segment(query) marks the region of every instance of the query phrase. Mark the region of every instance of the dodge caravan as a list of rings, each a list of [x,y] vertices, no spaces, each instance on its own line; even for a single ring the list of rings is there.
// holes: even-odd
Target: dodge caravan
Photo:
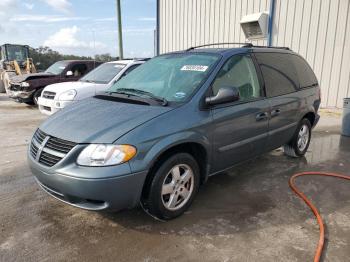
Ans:
[[[172,219],[182,214],[192,203],[201,185],[210,177],[245,161],[282,146],[286,154],[293,157],[301,157],[307,152],[311,137],[312,128],[317,124],[319,117],[317,113],[320,105],[320,88],[312,69],[302,57],[286,48],[269,48],[246,45],[239,48],[192,48],[185,51],[164,54],[149,60],[116,83],[108,90],[74,104],[51,116],[34,133],[28,151],[28,158],[31,169],[42,189],[57,199],[74,206],[90,210],[117,210],[136,207],[139,203],[152,215],[161,219]]]

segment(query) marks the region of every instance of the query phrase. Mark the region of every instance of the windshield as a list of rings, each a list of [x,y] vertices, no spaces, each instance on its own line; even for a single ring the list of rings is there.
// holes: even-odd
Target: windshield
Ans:
[[[124,64],[108,63],[104,63],[80,79],[80,81],[98,83],[102,84],[106,84],[110,82],[125,66]]]
[[[134,94],[151,94],[157,97],[165,99],[168,101],[180,102],[185,100],[192,95],[201,82],[207,77],[211,69],[216,63],[219,60],[220,56],[215,54],[201,53],[183,53],[179,54],[171,54],[159,56],[150,60],[127,75],[110,88],[109,92],[120,92]],[[143,92],[134,92],[140,90]]]
[[[25,61],[28,57],[28,52],[27,48],[22,46],[8,45],[7,47],[6,45],[7,56],[7,60],[10,61],[16,60],[17,61]]]
[[[57,62],[51,65],[45,72],[50,73],[56,75],[60,74],[66,67],[67,66],[69,62],[65,61],[60,61],[58,62]]]

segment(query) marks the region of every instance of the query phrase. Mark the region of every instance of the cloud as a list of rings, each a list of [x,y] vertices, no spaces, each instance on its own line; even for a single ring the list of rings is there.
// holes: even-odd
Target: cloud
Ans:
[[[102,18],[94,19],[94,21],[99,22],[104,22],[113,21],[117,21],[117,18],[115,17],[109,17],[105,18]]]
[[[57,48],[66,51],[70,51],[73,49],[85,49],[104,48],[107,46],[100,42],[85,42],[78,39],[77,38],[77,34],[79,30],[80,29],[76,26],[72,26],[74,27],[63,28],[61,29],[57,32],[49,37],[43,44],[44,46],[48,46],[52,48]]]
[[[15,0],[0,0],[0,22],[6,22],[6,21],[11,14],[15,9],[17,6],[17,1]]]
[[[33,10],[34,6],[34,4],[28,3],[24,3],[24,5],[27,9],[32,10]]]
[[[143,21],[152,21],[152,22],[156,21],[156,18],[154,17],[141,17],[136,20]]]
[[[70,9],[72,5],[69,1],[70,0],[44,0],[47,4],[56,10],[65,13],[70,13]]]
[[[52,23],[57,22],[74,21],[87,20],[90,18],[88,17],[75,17],[67,16],[47,15],[14,15],[10,20],[10,21],[15,22],[47,22]]]

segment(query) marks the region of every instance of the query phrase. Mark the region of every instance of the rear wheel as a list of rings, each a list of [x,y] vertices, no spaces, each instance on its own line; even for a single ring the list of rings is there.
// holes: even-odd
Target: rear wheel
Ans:
[[[284,152],[285,154],[292,157],[300,157],[304,155],[307,151],[310,143],[311,137],[311,124],[309,120],[305,118],[300,121],[300,122],[293,138],[288,144],[283,146]]]
[[[149,192],[147,197],[143,201],[150,214],[160,219],[164,219],[168,220],[179,216],[185,212],[191,204],[199,188],[199,180],[200,178],[199,167],[195,159],[189,153],[179,153],[172,156],[162,163],[158,169],[156,170],[152,181],[149,186]]]

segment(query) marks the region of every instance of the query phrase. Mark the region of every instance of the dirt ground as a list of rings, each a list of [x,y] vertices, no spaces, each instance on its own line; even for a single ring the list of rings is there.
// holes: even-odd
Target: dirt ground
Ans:
[[[213,177],[201,189],[191,208],[182,217],[165,223],[157,221],[145,214],[140,208],[116,213],[96,213],[75,208],[55,200],[40,189],[29,170],[26,160],[26,150],[32,134],[39,124],[46,118],[35,108],[9,101],[4,95],[0,95],[0,146],[1,150],[0,165],[0,261],[191,261],[312,261],[318,238],[318,227],[311,212],[291,191],[288,186],[288,179],[292,174],[302,171],[331,171],[350,175],[350,139],[340,136],[341,115],[323,112],[321,122],[314,131],[311,145],[309,151],[304,158],[296,159],[288,158],[279,150],[264,155],[227,173]],[[297,184],[318,206],[327,225],[327,240],[324,261],[349,261],[350,253],[350,183],[342,180],[315,177],[313,178],[300,178]]]

